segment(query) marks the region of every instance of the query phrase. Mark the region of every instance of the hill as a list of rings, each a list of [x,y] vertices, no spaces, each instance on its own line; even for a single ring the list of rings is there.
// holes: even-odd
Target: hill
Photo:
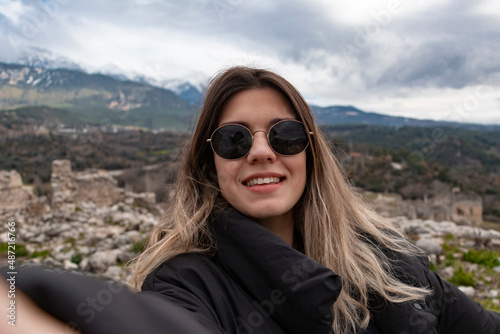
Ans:
[[[156,87],[143,80],[139,82],[127,80],[123,77],[98,74],[89,74],[77,69],[50,69],[37,66],[0,63],[0,110],[14,111],[18,117],[35,120],[39,126],[45,122],[64,124],[73,126],[92,125],[109,125],[134,126],[152,129],[178,130],[186,128],[198,101],[203,87],[196,87],[189,83],[174,80],[165,88]],[[412,126],[417,127],[449,127],[480,131],[500,131],[500,125],[487,125],[425,120],[390,116],[372,112],[363,111],[352,106],[334,106],[322,107],[311,105],[312,110],[320,125],[342,125],[351,124],[382,125],[392,127]]]
[[[403,117],[395,116],[390,116],[378,113],[364,111],[352,106],[331,106],[327,107],[311,106],[311,108],[316,117],[319,124],[326,125],[350,125],[354,124],[373,125],[378,125],[396,128],[405,126],[416,127],[437,127],[456,128],[480,131],[500,131],[500,125],[488,125],[469,123],[464,123],[441,121],[426,120]]]
[[[88,74],[78,70],[58,69],[45,69],[37,67],[0,63],[0,109],[15,111],[21,117],[34,117],[39,119],[55,121],[66,124],[105,124],[130,125],[148,128],[155,128],[176,129],[183,128],[191,115],[193,107],[186,101],[169,90],[130,81],[121,81],[115,78],[99,74]]]

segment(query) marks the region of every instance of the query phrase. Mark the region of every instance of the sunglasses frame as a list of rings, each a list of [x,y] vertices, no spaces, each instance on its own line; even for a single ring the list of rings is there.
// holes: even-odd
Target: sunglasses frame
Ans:
[[[314,132],[308,131],[303,123],[297,120],[292,120],[286,119],[288,120],[282,120],[273,124],[270,128],[266,131],[262,129],[257,130],[252,133],[252,131],[242,124],[234,123],[225,124],[216,128],[211,134],[210,138],[206,139],[206,142],[209,142],[213,152],[217,155],[223,159],[230,160],[235,160],[240,159],[246,157],[249,153],[253,145],[254,141],[254,134],[258,132],[262,132],[266,133],[267,142],[272,151],[277,154],[281,156],[290,156],[298,154],[304,151],[309,146],[310,142],[310,138],[308,137],[308,141],[306,146],[300,152],[288,155],[277,152],[272,146],[270,142],[269,135],[271,129],[275,126],[280,123],[287,122],[294,122],[298,123],[302,125],[306,133],[310,135],[314,135]],[[240,126],[246,129],[250,134],[252,139],[250,148],[246,154],[240,157],[236,158],[226,158],[219,155],[216,151],[213,146],[212,138],[216,131],[218,131],[220,128],[231,125],[235,125]]]

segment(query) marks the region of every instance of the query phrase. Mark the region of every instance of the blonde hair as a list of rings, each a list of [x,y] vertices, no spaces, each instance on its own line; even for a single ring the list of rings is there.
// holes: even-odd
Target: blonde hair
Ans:
[[[288,98],[298,117],[314,135],[310,136],[310,144],[307,150],[307,183],[304,193],[294,209],[297,228],[302,235],[305,254],[342,277],[342,291],[333,307],[334,315],[333,331],[353,333],[367,327],[369,320],[368,295],[373,292],[394,303],[401,303],[413,300],[421,300],[430,292],[426,289],[409,285],[399,280],[392,271],[390,260],[379,248],[383,248],[412,256],[420,254],[401,231],[371,210],[351,188],[333,155],[327,140],[323,136],[314,121],[311,110],[299,92],[285,79],[270,71],[245,67],[232,67],[216,75],[209,83],[194,134],[185,149],[184,156],[176,182],[175,194],[159,222],[151,232],[146,249],[136,260],[132,280],[134,287],[139,288],[146,276],[164,261],[183,253],[195,252],[209,255],[216,251],[209,230],[207,221],[214,210],[225,205],[218,188],[213,153],[206,140],[217,126],[219,116],[227,102],[237,93],[249,89],[274,88]]]

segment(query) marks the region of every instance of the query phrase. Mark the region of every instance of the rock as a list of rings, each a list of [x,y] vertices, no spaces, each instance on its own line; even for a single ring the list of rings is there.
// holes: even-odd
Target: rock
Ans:
[[[416,241],[416,245],[427,252],[427,253],[439,255],[441,254],[443,249],[442,248],[441,244],[443,242],[441,238],[422,238]]]
[[[472,264],[468,264],[466,270],[468,272],[473,272],[477,273],[479,269],[479,265],[475,263],[470,263]]]
[[[427,254],[428,257],[430,262],[434,263],[434,264],[438,262],[438,256],[435,254]]]
[[[63,266],[65,270],[75,270],[79,269],[79,267],[78,265],[74,263],[69,260],[64,260]]]
[[[124,234],[118,236],[114,243],[115,243],[116,246],[119,246],[127,244],[133,244],[137,242],[140,242],[142,238],[142,234],[138,231],[134,230],[130,231],[129,231]]]
[[[121,267],[115,266],[109,266],[106,271],[103,275],[103,276],[111,279],[115,281],[119,281],[123,279],[123,270]]]
[[[31,201],[30,202],[27,207],[27,213],[34,216],[39,217],[40,217],[50,212],[51,208],[48,201],[47,197],[43,196],[42,197],[36,198]]]
[[[88,255],[92,252],[90,248],[86,246],[81,246],[80,248],[79,246],[78,253],[79,253],[83,255]]]
[[[52,251],[54,257],[57,261],[65,263],[63,262],[71,259],[71,253],[66,253],[59,251]]]
[[[136,255],[132,253],[127,251],[119,251],[117,255],[117,261],[121,263],[126,263],[132,259],[132,258]]]
[[[42,260],[42,263],[47,266],[56,267],[60,267],[62,266],[62,262],[58,261],[53,258],[49,256]]]
[[[476,292],[474,288],[469,286],[459,286],[458,288],[465,294],[471,298],[473,298]]]
[[[83,271],[90,271],[91,269],[89,263],[89,258],[85,257],[80,262],[78,266]]]
[[[110,265],[115,265],[117,261],[117,255],[115,251],[111,250],[106,251],[99,251],[93,254],[89,258],[89,268],[93,271],[97,273],[104,273]]]
[[[451,279],[453,277],[454,271],[453,267],[449,266],[440,271],[440,276],[447,280]]]
[[[61,224],[57,226],[52,227],[50,230],[45,231],[45,234],[50,237],[54,237],[59,235],[63,232],[71,229],[72,228],[69,224],[65,223],[66,224]]]
[[[452,221],[461,225],[474,225],[479,226],[482,222],[483,205],[481,197],[476,195],[468,195],[455,193],[447,186],[435,180],[432,185],[434,195],[432,198],[424,197],[424,199],[410,200],[405,200],[398,194],[378,194],[374,198],[373,193],[365,192],[365,197],[379,214],[381,214],[385,217],[405,216],[409,219],[414,219],[417,217],[422,217],[436,221]],[[399,191],[410,190],[412,186],[404,187]]]
[[[44,234],[40,234],[36,237],[32,238],[32,240],[31,241],[36,243],[40,243],[40,244],[44,243],[46,239],[46,235]]]
[[[14,170],[9,171],[0,171],[0,207],[2,211],[22,209],[26,208],[30,205],[31,201],[35,200],[36,198],[31,187],[23,186],[20,174]]]
[[[72,202],[74,192],[77,190],[77,187],[73,181],[73,177],[71,169],[71,162],[68,160],[54,160],[52,163],[51,186],[52,190],[52,206],[55,208],[62,206],[66,202]]]
[[[17,225],[17,241],[25,245],[28,255],[39,249],[47,249],[51,251],[50,255],[42,261],[42,257],[30,259],[19,259],[30,264],[40,264],[72,270],[78,270],[117,280],[122,280],[131,273],[117,265],[126,263],[138,254],[132,253],[132,246],[141,241],[160,219],[161,206],[155,203],[154,194],[134,194],[118,187],[115,180],[105,171],[96,171],[72,172],[70,161],[54,161],[51,184],[53,193],[52,202],[45,198],[34,198],[30,195],[25,195],[28,199],[24,204],[5,210],[2,205],[4,198],[2,192],[30,191],[23,187],[20,179],[11,172],[0,173],[0,221],[15,221]],[[452,243],[459,245],[458,252],[454,256],[458,259],[478,240],[481,245],[500,245],[500,232],[485,230],[469,226],[460,226],[450,221],[435,222],[416,209],[407,217],[403,216],[387,218],[412,237],[418,238],[417,245],[428,252],[430,259],[437,265],[446,261],[442,249],[444,236],[450,234],[454,236]],[[484,286],[476,285],[475,297],[485,296],[489,298],[496,293],[496,278]],[[398,198],[379,198],[379,202],[384,204],[387,208],[398,203]],[[453,275],[453,267],[448,267],[439,272],[443,277],[450,279]],[[5,242],[7,237],[5,225],[0,225],[0,242]],[[465,270],[475,269],[479,271],[482,267],[471,267],[465,263]],[[74,257],[80,261],[78,265],[70,261]],[[500,266],[493,269],[500,274]],[[403,211],[409,208],[403,207],[398,209]],[[418,216],[426,219],[412,219]],[[2,178],[10,183],[2,182]]]
[[[474,242],[476,241],[470,240],[465,240],[461,243],[461,247],[462,246],[466,248],[470,248],[474,247],[476,243]]]

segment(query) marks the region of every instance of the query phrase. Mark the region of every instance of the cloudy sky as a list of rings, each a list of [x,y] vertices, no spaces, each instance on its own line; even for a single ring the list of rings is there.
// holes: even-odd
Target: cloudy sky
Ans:
[[[409,117],[500,124],[500,3],[496,0],[364,0],[360,1],[302,0],[251,1],[246,0],[28,0],[0,0],[0,61],[14,62],[26,55],[67,60],[90,72],[121,73],[130,77],[153,78],[160,84],[166,80],[178,79],[201,83],[222,68],[237,64],[260,66],[277,71],[296,85],[310,103],[323,106],[334,105],[353,105],[364,110]]]

